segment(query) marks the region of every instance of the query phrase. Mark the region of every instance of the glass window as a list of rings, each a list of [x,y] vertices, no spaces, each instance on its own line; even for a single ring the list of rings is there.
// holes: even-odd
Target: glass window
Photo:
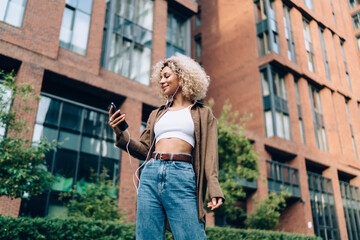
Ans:
[[[60,46],[71,50],[82,55],[86,55],[86,52],[91,19],[92,1],[82,0],[67,0],[62,21],[61,29],[60,34]]]
[[[360,12],[356,12],[358,13],[354,13],[356,14],[352,16],[353,25],[355,30],[360,28]]]
[[[195,16],[195,27],[196,29],[200,27],[201,27],[201,10],[200,6],[199,6],[197,14]]]
[[[322,107],[321,103],[319,90],[314,87],[315,86],[309,85],[310,94],[313,117],[313,121],[314,125],[316,139],[318,148],[325,151],[328,151],[327,140],[324,122],[323,115]]]
[[[305,144],[306,142],[305,135],[304,120],[303,122],[302,110],[300,94],[299,85],[298,87],[298,82],[296,79],[295,82],[296,97],[298,109],[299,121],[299,125],[301,140],[302,144]]]
[[[315,59],[314,52],[311,35],[309,22],[307,20],[303,19],[303,29],[305,41],[305,47],[307,52],[308,60],[308,67],[311,72],[316,72],[315,63]]]
[[[308,172],[308,183],[310,196],[310,200],[313,219],[314,229],[316,236],[322,237],[325,240],[335,239],[336,240],[340,240],[336,209],[335,206],[335,202],[333,194],[332,185],[331,179],[326,178],[316,173]]]
[[[167,23],[167,35],[166,33],[167,45],[166,56],[169,57],[173,55],[177,52],[186,55],[190,54],[189,48],[190,50],[190,30],[189,19],[182,16],[176,13],[170,9],[168,12]]]
[[[202,48],[201,35],[197,35],[196,37],[195,35],[195,57],[197,58],[201,57],[202,53]]]
[[[339,180],[344,213],[345,217],[348,236],[348,240],[355,240],[360,239],[360,207],[359,209],[360,203],[360,193],[359,188],[346,182],[340,181]]]
[[[327,55],[325,42],[324,37],[324,31],[323,29],[319,27],[319,32],[321,45],[323,58],[325,69],[327,79],[331,80],[330,69],[328,60]]]
[[[347,82],[350,89],[352,92],[352,86],[350,77],[349,72],[347,61],[347,59],[344,46],[344,41],[341,39],[340,38],[340,42],[343,58],[345,69],[345,73]]]
[[[87,47],[89,31],[90,27],[92,6],[92,0],[66,0],[66,5],[64,11],[61,28],[60,35],[60,46],[71,50],[82,55],[86,55],[86,51]]]
[[[356,37],[356,38],[358,49],[360,52],[360,35]]]
[[[280,43],[278,31],[278,27],[276,17],[275,8],[276,10],[275,4],[273,0],[258,0],[254,2],[255,6],[255,10],[256,26],[258,47],[259,57],[272,52],[280,53]]]
[[[351,9],[359,5],[360,5],[360,0],[348,0],[349,5],[350,9]]]
[[[286,85],[284,77],[278,70],[271,66],[267,64],[260,72],[260,76],[262,84],[263,101],[266,135],[267,137],[278,136],[287,140],[291,140],[291,128],[290,121],[287,98],[287,94]]]
[[[330,0],[332,11],[333,18],[335,26],[337,27],[337,22],[334,8],[333,1],[334,0]]]
[[[17,27],[21,27],[22,25],[24,15],[27,2],[27,0],[0,0],[0,20]]]
[[[0,109],[1,111],[6,113],[7,112],[10,110],[12,93],[11,89],[8,88],[2,84],[2,80],[1,78],[2,76],[0,74]],[[4,138],[6,134],[6,126],[1,120],[0,122],[0,140]]]
[[[115,136],[112,130],[107,124],[108,114],[107,112],[73,102],[43,93],[39,103],[33,137],[34,144],[39,141],[41,137],[47,137],[48,140],[57,140],[62,143],[57,150],[46,154],[46,160],[49,168],[55,177],[55,181],[51,189],[50,197],[55,203],[50,202],[42,206],[37,206],[37,208],[44,208],[41,216],[52,216],[61,215],[66,210],[63,205],[65,202],[57,200],[55,196],[62,192],[69,192],[75,185],[77,193],[83,193],[90,182],[92,172],[97,175],[102,171],[102,167],[106,167],[108,171],[109,179],[114,182],[114,194],[117,194],[117,186],[119,174],[120,156],[120,150],[114,146],[115,140]],[[27,207],[22,210],[24,214],[32,214],[40,211],[31,207]],[[25,203],[30,206],[35,206],[30,202]],[[42,196],[46,199],[49,195]]]
[[[288,57],[290,61],[296,62],[296,56],[294,40],[292,29],[290,13],[290,9],[288,6],[284,5],[284,20],[285,36],[287,41],[288,51]]]
[[[352,140],[354,150],[356,158],[359,159],[359,157],[356,143],[355,138],[355,137],[352,124],[351,116],[349,106],[349,100],[347,100],[345,99],[346,108],[348,117],[349,125],[350,125],[350,129]]]
[[[153,29],[153,0],[138,0],[134,1],[126,0],[109,0],[107,8],[107,12],[105,24],[102,57],[102,66],[112,71],[141,83],[149,86],[149,80],[151,65]],[[109,21],[113,18],[113,22]]]
[[[306,5],[309,9],[314,10],[313,0],[304,0],[305,5]]]

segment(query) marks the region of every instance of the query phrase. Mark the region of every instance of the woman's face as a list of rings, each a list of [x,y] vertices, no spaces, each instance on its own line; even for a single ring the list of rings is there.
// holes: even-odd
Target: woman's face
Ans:
[[[177,89],[179,86],[179,80],[176,74],[167,66],[162,69],[161,74],[160,84],[164,94],[168,96],[174,94]]]

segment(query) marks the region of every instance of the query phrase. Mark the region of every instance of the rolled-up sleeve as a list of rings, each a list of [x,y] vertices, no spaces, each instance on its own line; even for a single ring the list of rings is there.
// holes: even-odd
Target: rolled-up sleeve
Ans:
[[[128,132],[126,132],[122,131],[121,134],[117,135],[115,145],[120,148],[126,151],[126,147],[129,141],[129,146],[128,146],[130,154],[135,157],[139,159],[145,159],[148,153],[150,147],[151,131],[151,120],[155,112],[153,111],[150,115],[147,124],[146,128],[142,132],[139,140],[136,140],[132,138],[130,138],[130,143],[129,140],[129,136]]]

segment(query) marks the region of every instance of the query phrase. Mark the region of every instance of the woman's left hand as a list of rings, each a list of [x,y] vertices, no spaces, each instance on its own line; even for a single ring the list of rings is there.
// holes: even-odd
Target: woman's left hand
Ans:
[[[207,207],[210,208],[211,206],[211,210],[213,210],[217,208],[223,204],[223,202],[222,198],[212,198],[212,201],[210,202],[208,202]]]

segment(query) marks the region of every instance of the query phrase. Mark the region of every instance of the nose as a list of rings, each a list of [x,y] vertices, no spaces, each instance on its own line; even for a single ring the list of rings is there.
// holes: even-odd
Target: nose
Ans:
[[[165,77],[162,77],[160,80],[160,84],[166,83],[165,82]]]

